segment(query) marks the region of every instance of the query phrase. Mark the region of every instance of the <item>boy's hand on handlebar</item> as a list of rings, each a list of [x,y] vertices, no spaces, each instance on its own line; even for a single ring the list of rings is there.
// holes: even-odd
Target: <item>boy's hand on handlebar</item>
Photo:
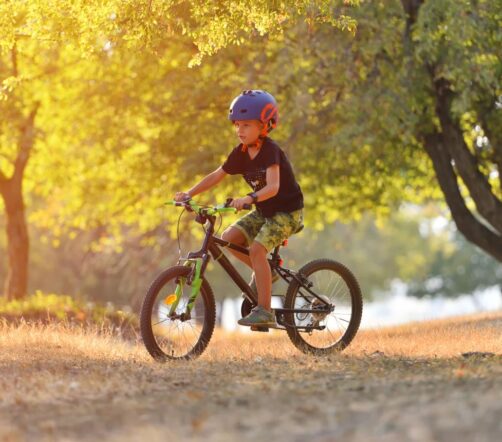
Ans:
[[[246,209],[247,208],[252,204],[253,200],[250,196],[245,196],[247,197],[234,199],[230,204],[230,207],[234,207],[238,210]]]
[[[188,193],[184,192],[176,192],[174,199],[176,202],[180,202],[190,200],[191,198],[191,197]]]

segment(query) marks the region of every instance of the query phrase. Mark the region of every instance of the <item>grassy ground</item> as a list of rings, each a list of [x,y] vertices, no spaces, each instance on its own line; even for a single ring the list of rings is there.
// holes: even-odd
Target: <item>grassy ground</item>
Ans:
[[[314,358],[299,353],[282,333],[258,334],[231,334],[217,331],[204,356],[195,361],[158,364],[152,361],[140,343],[129,343],[101,331],[71,328],[56,324],[42,326],[5,324],[0,326],[0,441],[47,440],[186,440],[233,441],[237,440],[332,441],[361,440],[404,441],[497,440],[502,431],[502,316],[502,312],[490,314],[360,332],[353,343],[344,353],[325,358]],[[463,356],[467,352],[492,353]]]

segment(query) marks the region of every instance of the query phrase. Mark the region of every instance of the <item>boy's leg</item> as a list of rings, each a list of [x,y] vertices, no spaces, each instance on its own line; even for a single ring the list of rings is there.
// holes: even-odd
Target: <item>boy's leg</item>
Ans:
[[[302,214],[300,210],[289,213],[278,213],[271,218],[267,218],[255,237],[253,242],[250,247],[250,255],[251,261],[255,274],[258,292],[258,306],[253,309],[250,314],[238,321],[239,324],[254,327],[257,329],[265,327],[271,327],[276,324],[275,317],[271,310],[271,287],[272,283],[271,272],[267,259],[268,250],[271,250],[296,231],[301,223]]]
[[[258,295],[258,305],[270,312],[271,307],[271,294],[272,278],[270,266],[267,259],[267,250],[263,245],[258,242],[253,242],[250,248],[250,256],[252,267],[254,270]]]
[[[268,251],[281,244],[283,240],[287,238],[293,234],[301,224],[302,218],[302,211],[298,210],[290,213],[279,212],[271,218],[267,218],[255,237],[250,249],[250,254],[251,260],[255,274],[258,292],[258,305],[269,311],[271,307],[271,290],[272,282],[271,271],[267,259]]]
[[[221,236],[223,240],[247,247],[252,243],[254,238],[265,222],[265,219],[255,210],[250,212],[235,222],[225,230]],[[228,248],[229,252],[233,254],[236,258],[243,262],[252,269],[252,264],[249,256]]]
[[[272,284],[271,271],[267,258],[268,251],[263,245],[255,241],[250,245],[250,257],[253,265],[257,287],[258,297],[258,305],[252,309],[250,314],[238,321],[240,325],[250,326],[252,331],[268,331],[268,327],[272,327],[276,325],[275,315],[271,312],[271,288]]]
[[[247,240],[244,234],[237,228],[230,226],[225,230],[221,236],[223,240],[245,247],[247,246]],[[241,253],[233,249],[227,248],[228,251],[238,259],[244,263],[252,269],[252,264],[249,256]]]

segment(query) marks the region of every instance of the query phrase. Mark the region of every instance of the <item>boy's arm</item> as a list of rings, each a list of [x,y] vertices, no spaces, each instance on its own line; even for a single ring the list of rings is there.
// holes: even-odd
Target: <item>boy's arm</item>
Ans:
[[[205,177],[197,184],[191,188],[188,192],[184,192],[184,194],[191,198],[198,194],[199,194],[211,188],[219,183],[227,174],[220,165],[220,167]]]
[[[278,164],[273,165],[268,167],[266,171],[266,186],[261,189],[256,193],[258,197],[258,201],[263,201],[273,197],[278,193],[280,184],[280,168]]]
[[[263,188],[256,192],[258,202],[266,200],[273,197],[278,193],[280,185],[280,168],[278,164],[273,165],[268,167],[266,171],[266,180],[267,184]],[[248,196],[234,200],[231,204],[232,207],[236,207],[238,209],[242,209],[244,204],[253,204],[253,198],[248,195]]]

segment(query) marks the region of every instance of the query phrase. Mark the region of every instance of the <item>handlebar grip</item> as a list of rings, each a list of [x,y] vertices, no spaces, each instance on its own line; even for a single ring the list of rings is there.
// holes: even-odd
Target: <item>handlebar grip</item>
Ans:
[[[247,210],[251,210],[252,209],[252,205],[248,204],[244,204],[243,207],[243,209]]]

